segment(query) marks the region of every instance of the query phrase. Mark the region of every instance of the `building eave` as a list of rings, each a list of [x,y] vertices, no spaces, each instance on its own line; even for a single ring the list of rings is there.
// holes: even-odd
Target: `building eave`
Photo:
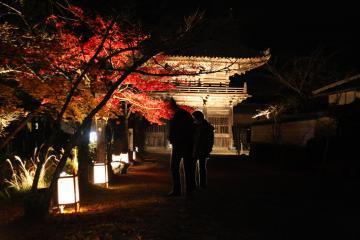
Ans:
[[[314,96],[321,96],[333,94],[338,92],[335,91],[332,91],[331,89],[339,86],[344,84],[355,80],[360,79],[360,74],[358,74],[351,77],[343,79],[327,85],[315,90],[312,92]],[[345,89],[341,90],[343,92],[350,89],[343,90]],[[359,88],[358,86],[357,90]]]
[[[184,60],[189,61],[212,61],[222,63],[226,63],[233,62],[237,63],[252,62],[261,62],[265,63],[270,60],[271,55],[269,51],[265,51],[263,55],[256,56],[252,57],[240,57],[242,58],[236,57],[229,57],[219,56],[215,57],[207,56],[201,56],[181,55],[168,55],[167,61],[175,60],[178,61]]]

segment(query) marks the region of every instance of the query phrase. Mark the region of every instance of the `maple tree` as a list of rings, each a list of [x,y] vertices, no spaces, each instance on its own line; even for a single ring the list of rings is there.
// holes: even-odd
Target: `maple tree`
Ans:
[[[7,23],[3,24],[1,33],[2,39],[0,48],[6,50],[0,52],[1,57],[2,74],[15,79],[20,83],[19,87],[41,102],[44,110],[52,112],[59,120],[63,119],[74,122],[84,118],[93,105],[97,103],[107,89],[126,69],[129,63],[133,62],[143,47],[141,43],[146,43],[149,37],[137,30],[124,27],[112,20],[105,20],[99,16],[92,18],[85,16],[81,8],[70,6],[66,8],[70,14],[73,20],[69,21],[64,18],[53,15],[47,18],[47,30],[39,27],[30,29],[32,30],[15,28]],[[144,114],[150,122],[161,123],[161,118],[169,118],[169,114],[162,110],[166,109],[164,102],[150,97],[149,92],[161,90],[165,91],[175,87],[167,81],[163,81],[166,74],[161,76],[159,74],[170,73],[169,69],[162,69],[159,64],[154,68],[154,63],[143,67],[136,73],[131,74],[114,93],[108,104],[97,114],[109,117],[113,111],[118,111],[118,102],[127,101],[131,103],[130,112],[139,112]],[[165,56],[157,55],[155,63],[165,60]],[[143,77],[147,74],[151,74],[151,77]],[[173,73],[178,74],[173,66]],[[8,95],[3,98],[11,99]]]
[[[160,38],[145,34],[139,29],[123,24],[116,17],[106,20],[100,16],[90,17],[85,14],[81,8],[69,5],[63,6],[69,16],[57,16],[53,15],[47,18],[45,27],[32,29],[28,31],[14,27],[5,23],[1,33],[4,37],[1,42],[1,61],[2,73],[18,81],[19,87],[41,102],[41,109],[51,112],[58,123],[64,120],[80,123],[70,141],[65,148],[61,159],[55,171],[47,196],[47,204],[49,204],[51,194],[58,178],[73,147],[96,115],[110,117],[112,113],[119,110],[118,106],[121,101],[127,101],[131,106],[130,111],[142,113],[149,121],[160,123],[162,118],[171,118],[171,112],[167,110],[167,103],[162,100],[151,97],[148,93],[152,91],[165,91],[175,87],[164,79],[168,76],[187,74],[196,74],[196,70],[185,70],[174,66],[163,68],[161,63],[166,59],[164,52],[174,49],[182,43],[191,30],[191,26],[197,23],[198,18],[192,18],[187,20],[185,29],[176,35],[166,38]],[[35,174],[33,190],[37,189],[37,179]],[[38,169],[41,169],[42,162],[40,158]],[[50,139],[47,147],[52,143]]]
[[[51,115],[58,124],[65,121],[73,124],[75,131],[70,140],[64,147],[64,151],[53,175],[44,203],[48,205],[58,178],[73,148],[91,125],[94,116],[108,118],[119,114],[120,104],[125,101],[129,107],[129,113],[139,113],[147,118],[150,122],[162,124],[162,119],[169,119],[172,113],[167,102],[163,99],[156,99],[150,94],[154,91],[167,91],[176,87],[168,79],[173,76],[204,74],[208,72],[215,72],[227,69],[212,69],[180,63],[170,65],[166,63],[167,54],[178,51],[183,45],[189,43],[194,28],[199,24],[202,14],[198,13],[185,19],[185,24],[181,29],[169,35],[160,36],[155,34],[148,34],[138,25],[129,24],[128,20],[115,15],[105,18],[97,14],[93,15],[85,13],[83,9],[69,4],[64,5],[57,3],[58,7],[62,9],[61,14],[54,14],[46,18],[43,24],[28,24],[21,12],[6,5],[11,11],[16,11],[25,24],[22,28],[15,24],[3,23],[0,32],[1,36],[0,47],[0,65],[1,79],[5,78],[14,80],[18,83],[16,88],[26,92],[39,103],[33,112],[27,113],[16,104],[12,107],[29,114],[46,112]],[[32,190],[36,192],[40,173],[45,158],[40,155],[37,170],[34,178]],[[46,152],[53,142],[55,137],[59,132],[55,130],[50,138],[44,143],[42,153]],[[12,98],[16,95],[10,94],[6,99]],[[5,109],[3,104],[0,109]]]

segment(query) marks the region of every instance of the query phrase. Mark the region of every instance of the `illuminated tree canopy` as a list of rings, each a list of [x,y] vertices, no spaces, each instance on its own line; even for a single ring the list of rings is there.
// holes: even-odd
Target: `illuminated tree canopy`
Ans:
[[[52,112],[56,117],[74,121],[81,121],[102,98],[106,92],[136,60],[140,58],[152,40],[150,36],[131,26],[125,26],[115,20],[115,18],[107,20],[100,16],[90,17],[84,14],[81,8],[70,5],[66,8],[68,16],[58,16],[52,15],[46,19],[45,25],[32,29],[32,31],[22,30],[6,23],[3,24],[1,33],[2,39],[0,48],[6,50],[1,52],[2,74],[9,78],[14,78],[19,83],[19,87],[41,102],[43,109]],[[170,117],[167,106],[165,102],[151,97],[148,93],[152,91],[165,91],[175,87],[165,79],[167,74],[183,74],[184,70],[177,70],[173,67],[165,69],[160,63],[166,58],[159,50],[146,65],[141,66],[126,77],[112,95],[108,102],[98,114],[104,117],[110,117],[113,112],[119,112],[119,102],[126,101],[130,103],[130,112],[141,112],[150,122],[161,123],[161,119]]]
[[[162,119],[170,118],[172,114],[167,102],[162,99],[156,99],[149,94],[153,91],[166,91],[175,87],[167,80],[170,76],[205,74],[207,70],[193,66],[170,65],[166,64],[166,53],[179,50],[185,44],[191,41],[191,34],[200,22],[202,14],[198,13],[185,19],[185,25],[171,34],[162,36],[149,34],[143,31],[140,25],[133,24],[124,17],[112,15],[106,18],[97,14],[88,14],[82,8],[68,4],[62,4],[55,2],[56,6],[60,9],[59,13],[50,15],[42,23],[30,24],[20,11],[8,5],[2,3],[9,11],[13,11],[23,21],[17,22],[2,22],[0,33],[0,63],[1,83],[2,87],[10,88],[14,91],[7,91],[8,96],[0,96],[7,101],[17,96],[11,93],[20,90],[25,92],[40,103],[34,111],[49,113],[57,123],[64,121],[75,123],[75,132],[66,146],[57,166],[52,179],[47,197],[47,204],[49,204],[51,193],[71,151],[90,124],[94,116],[108,118],[115,113],[119,114],[121,102],[127,102],[131,112],[139,112],[151,122],[162,124]],[[1,104],[1,109],[12,113],[17,109],[25,114],[30,114],[14,102],[13,106]],[[35,176],[32,190],[36,190],[40,171],[45,160],[41,156]],[[42,150],[44,154],[51,145],[54,138],[50,136]],[[16,81],[16,87],[7,86],[5,80]]]

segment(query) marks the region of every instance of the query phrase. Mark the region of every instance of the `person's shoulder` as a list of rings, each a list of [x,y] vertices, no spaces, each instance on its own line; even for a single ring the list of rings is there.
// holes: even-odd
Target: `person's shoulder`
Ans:
[[[213,125],[209,122],[206,120],[205,119],[206,122],[205,123],[208,128],[214,130],[215,129]]]
[[[174,117],[172,118],[176,118],[183,117],[186,113],[186,111],[180,108],[176,109],[176,110],[174,114]]]
[[[187,117],[188,118],[193,119],[192,114],[191,116],[191,112],[190,114],[189,112],[185,110],[180,108],[181,109],[181,113],[182,115]]]

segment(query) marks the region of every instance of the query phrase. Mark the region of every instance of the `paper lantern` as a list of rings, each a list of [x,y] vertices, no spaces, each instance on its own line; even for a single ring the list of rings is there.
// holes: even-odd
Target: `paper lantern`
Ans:
[[[89,139],[90,143],[96,143],[97,141],[97,133],[95,131],[91,131],[90,134],[90,135]]]
[[[102,184],[108,187],[108,173],[107,164],[105,163],[95,163],[93,169],[93,180],[94,184]]]
[[[115,173],[123,173],[127,168],[129,164],[129,158],[128,153],[123,153],[119,155],[112,155],[112,162],[110,163],[113,171]]]
[[[129,163],[129,158],[128,153],[122,153],[119,155],[114,155],[113,153],[112,158],[112,162],[120,162]]]
[[[78,180],[78,176],[76,175],[71,175],[64,172],[62,172],[59,178],[57,183],[58,199],[58,205],[61,212],[63,212],[64,207],[68,205],[70,206],[74,206],[75,212],[79,211],[80,206],[79,187]]]

